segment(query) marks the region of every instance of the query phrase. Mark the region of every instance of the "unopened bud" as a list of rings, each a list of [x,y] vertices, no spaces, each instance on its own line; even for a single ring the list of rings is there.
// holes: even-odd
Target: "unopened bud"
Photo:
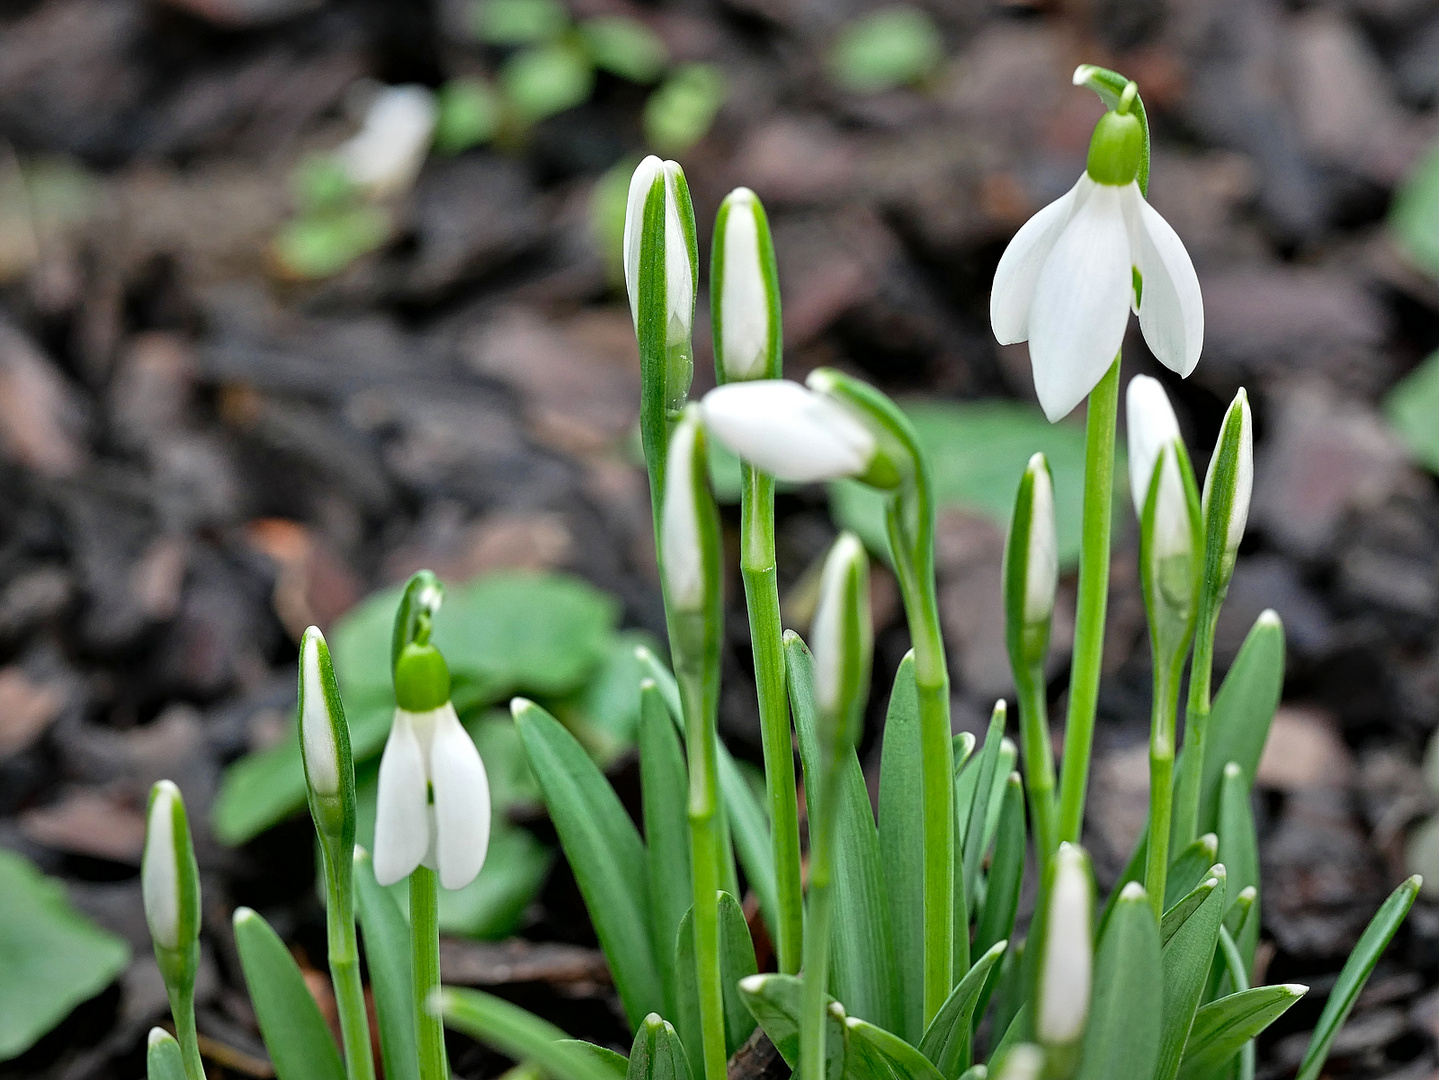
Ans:
[[[739,381],[778,377],[780,368],[780,301],[775,258],[766,215],[758,198],[749,188],[737,188],[723,201],[716,219],[712,259],[711,282],[718,373],[722,382]]]

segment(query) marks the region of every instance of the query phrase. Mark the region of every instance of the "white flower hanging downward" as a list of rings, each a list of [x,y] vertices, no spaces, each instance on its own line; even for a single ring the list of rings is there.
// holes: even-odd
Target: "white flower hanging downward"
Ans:
[[[1192,263],[1178,235],[1147,202],[1137,181],[1143,146],[1143,125],[1129,109],[1135,93],[1131,82],[1116,110],[1106,113],[1095,127],[1085,172],[1067,194],[1041,210],[1019,230],[1004,253],[997,268],[991,296],[991,319],[994,335],[1003,345],[1028,340],[1038,398],[1051,422],[1062,418],[1084,399],[1106,373],[1120,349],[1131,308],[1138,314],[1143,336],[1157,359],[1183,377],[1196,365],[1203,343],[1203,300]]]
[[[433,645],[411,643],[404,648],[394,668],[398,706],[380,766],[373,864],[377,881],[386,886],[406,877],[422,864],[437,869],[441,885],[450,890],[462,888],[475,878],[485,862],[490,833],[491,807],[487,774],[477,749],[460,723],[449,697],[449,675],[442,656]]]
[[[768,379],[727,383],[708,392],[701,403],[706,428],[736,455],[785,482],[807,483],[861,475],[870,467],[878,448],[875,436],[852,411],[830,396],[788,380]]]

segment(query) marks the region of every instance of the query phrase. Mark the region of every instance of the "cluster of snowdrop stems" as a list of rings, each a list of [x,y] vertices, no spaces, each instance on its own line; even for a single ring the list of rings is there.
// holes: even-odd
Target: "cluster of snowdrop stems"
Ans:
[[[1254,1038],[1305,992],[1304,986],[1250,987],[1258,931],[1254,825],[1247,811],[1257,757],[1276,696],[1283,631],[1265,612],[1235,668],[1248,664],[1233,712],[1253,730],[1217,727],[1208,745],[1214,629],[1244,531],[1252,488],[1252,414],[1242,388],[1225,415],[1202,487],[1197,482],[1171,404],[1157,379],[1132,378],[1126,392],[1129,481],[1140,526],[1140,567],[1153,662],[1149,819],[1141,845],[1096,918],[1095,885],[1080,839],[1104,636],[1120,356],[1131,310],[1154,357],[1187,377],[1200,359],[1204,308],[1193,265],[1176,234],[1147,203],[1149,132],[1133,82],[1085,65],[1074,81],[1096,91],[1109,107],[1094,129],[1086,170],[1068,193],[1024,224],[999,261],[990,305],[994,335],[1003,343],[1028,342],[1038,399],[1052,422],[1089,400],[1077,617],[1059,776],[1051,738],[1045,673],[1058,575],[1053,483],[1046,460],[1036,453],[1019,482],[1003,572],[1006,633],[1018,701],[1018,745],[999,702],[979,752],[971,735],[952,736],[948,676],[934,577],[935,508],[928,467],[904,412],[874,388],[835,369],[814,370],[803,385],[781,379],[781,315],[775,257],[763,206],[743,187],[724,199],[715,223],[710,280],[717,387],[689,403],[697,230],[683,172],[676,163],[648,158],[631,182],[624,241],[626,282],[642,360],[641,434],[649,473],[673,675],[649,656],[641,703],[667,702],[683,741],[678,812],[663,821],[645,792],[652,889],[664,870],[682,874],[691,907],[638,913],[664,980],[662,1019],[617,928],[601,870],[559,778],[584,793],[603,783],[580,751],[566,774],[536,752],[537,705],[512,705],[637,1036],[630,1058],[565,1038],[550,1025],[498,999],[439,986],[436,886],[461,889],[485,862],[491,812],[485,767],[451,704],[445,658],[428,638],[442,598],[439,582],[417,573],[402,595],[391,652],[397,707],[380,774],[374,860],[355,844],[355,793],[348,727],[323,635],[312,627],[300,643],[298,716],[310,807],[320,845],[329,926],[329,956],[348,1080],[376,1075],[356,940],[355,884],[410,882],[409,965],[380,964],[377,932],[363,919],[386,1076],[445,1080],[445,1021],[563,1080],[611,1077],[722,1078],[739,1035],[759,1024],[801,1078],[1184,1080],[1254,1076]],[[841,534],[825,557],[809,644],[782,629],[775,571],[775,480],[808,483],[852,477],[884,494],[889,552],[914,645],[896,679],[885,733],[879,844],[855,752],[868,702],[872,651],[868,553],[855,535]],[[742,844],[716,728],[723,612],[721,520],[709,487],[706,440],[726,445],[743,463],[739,564],[748,608],[767,782],[760,832],[769,845]],[[150,1076],[202,1080],[193,1009],[200,892],[183,802],[169,781],[152,792],[142,879],[146,914],[171,1001],[175,1034],[151,1033]],[[1418,890],[1404,882],[1371,923],[1325,1008],[1299,1076],[1313,1080],[1361,987]],[[246,977],[281,1080],[307,1059],[260,995],[294,983],[266,957],[279,941],[250,909],[234,916]],[[737,850],[774,946],[776,973],[756,974],[748,933],[734,961]],[[1027,846],[1039,875],[1038,903],[1025,941],[1013,940]],[[808,865],[802,860],[794,743],[804,759]],[[881,924],[885,978],[854,962]],[[640,739],[647,786],[668,721]],[[1187,661],[1184,751],[1176,764],[1176,714]],[[861,877],[882,865],[882,895],[866,904]],[[677,865],[653,866],[667,842]]]

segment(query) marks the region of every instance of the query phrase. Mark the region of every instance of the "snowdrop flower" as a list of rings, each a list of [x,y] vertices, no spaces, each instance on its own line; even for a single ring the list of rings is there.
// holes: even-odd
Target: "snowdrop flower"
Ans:
[[[1047,903],[1047,924],[1044,931],[1034,1032],[1042,1044],[1054,1046],[1073,1043],[1082,1035],[1089,1012],[1093,955],[1091,923],[1092,909],[1092,883],[1087,857],[1081,849],[1071,843],[1061,843],[1054,857],[1053,881]]]
[[[846,531],[836,540],[826,558],[821,577],[819,598],[812,626],[815,698],[823,719],[831,729],[830,745],[836,755],[853,745],[859,734],[858,719],[868,687],[873,641],[869,596],[869,561],[862,543],[854,533]]]
[[[717,329],[716,342],[719,375],[723,382],[759,379],[778,375],[780,352],[780,299],[773,247],[765,212],[756,194],[743,186],[730,193],[720,207],[716,220],[711,272],[712,306]]]
[[[460,723],[449,697],[450,679],[443,657],[432,644],[413,642],[404,646],[395,665],[396,708],[392,729],[381,760],[373,863],[376,880],[386,886],[406,877],[422,864],[438,870],[440,882],[446,889],[461,889],[476,877],[484,863],[490,836],[491,808],[487,773],[476,747]]]
[[[768,379],[722,385],[707,393],[701,403],[706,427],[727,448],[759,469],[785,482],[806,483],[861,476],[869,470],[879,448],[876,436],[853,410],[828,395],[787,380]]]
[[[1235,558],[1246,527],[1253,485],[1253,422],[1246,391],[1241,387],[1226,413],[1219,440],[1206,473],[1202,502],[1206,527],[1210,535],[1224,536],[1223,564],[1226,578]]]
[[[1103,115],[1092,136],[1086,171],[1068,193],[1038,212],[1018,231],[1001,258],[992,288],[991,319],[994,334],[1002,345],[1028,340],[1038,398],[1051,422],[1063,417],[1085,398],[1110,368],[1121,346],[1131,308],[1138,314],[1143,336],[1157,359],[1183,377],[1196,365],[1203,343],[1203,300],[1192,263],[1178,235],[1147,202],[1137,182],[1144,137],[1142,121],[1128,109],[1133,99],[1132,82],[1118,108]]]
[[[706,535],[713,530],[701,516],[713,513],[712,499],[708,494],[704,431],[697,408],[688,407],[670,440],[661,518],[661,560],[666,597],[672,610],[679,613],[703,612],[708,591],[706,587]]]
[[[152,787],[147,812],[147,827],[142,859],[142,898],[147,922],[157,953],[183,953],[194,943],[199,929],[199,886],[188,822],[179,789],[170,780],[161,780]]]
[[[697,273],[693,211],[683,171],[677,163],[649,155],[636,168],[630,183],[623,238],[625,281],[637,335],[640,331],[641,273],[642,258],[656,243],[660,248],[647,257],[659,259],[663,289],[665,344],[671,346],[688,343],[692,329]],[[657,236],[648,229],[647,209],[653,196],[662,198],[661,230]]]
[[[1015,504],[1005,556],[1005,598],[1010,651],[1016,667],[1027,668],[1044,662],[1058,578],[1057,536],[1052,477],[1044,454],[1036,453],[1031,457],[1021,481]]]
[[[429,149],[438,113],[434,95],[424,86],[411,84],[383,88],[371,100],[360,130],[334,152],[351,182],[378,198],[404,193],[412,185]]]

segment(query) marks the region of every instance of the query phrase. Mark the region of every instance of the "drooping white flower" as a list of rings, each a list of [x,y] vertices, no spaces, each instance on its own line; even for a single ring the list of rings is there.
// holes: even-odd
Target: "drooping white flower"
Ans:
[[[638,330],[641,256],[648,238],[645,233],[645,209],[657,178],[662,178],[664,203],[662,249],[666,311],[666,345],[676,345],[685,342],[690,336],[694,313],[696,268],[692,259],[690,239],[692,217],[684,174],[679,164],[650,155],[643,160],[633,174],[629,189],[623,239],[625,279],[633,319]]]
[[[1193,264],[1178,235],[1147,202],[1136,180],[1143,129],[1133,114],[1109,112],[1097,125],[1086,171],[1069,192],[1034,215],[1013,237],[997,268],[990,300],[993,334],[1003,345],[1028,340],[1037,395],[1051,422],[1068,414],[1098,383],[1118,355],[1132,306],[1152,353],[1169,368],[1186,377],[1197,363],[1203,343],[1203,303]]]
[[[1089,1011],[1093,957],[1091,921],[1092,913],[1092,885],[1086,855],[1073,844],[1061,843],[1055,854],[1053,886],[1047,905],[1048,916],[1039,979],[1035,1034],[1042,1043],[1052,1045],[1072,1043],[1082,1035]]]
[[[860,475],[868,470],[877,449],[876,437],[853,412],[829,396],[788,380],[760,380],[722,385],[705,394],[702,406],[706,428],[732,452],[782,481],[807,483]]]
[[[721,368],[725,381],[754,380],[767,375],[772,339],[778,332],[777,290],[772,290],[773,253],[764,211],[757,197],[750,189],[741,187],[730,193],[717,216],[715,244],[722,256],[716,265],[720,275],[717,291],[721,349]]]
[[[701,435],[701,421],[691,407],[676,427],[669,444],[661,519],[661,558],[667,601],[675,611],[688,612],[702,610],[705,599],[705,565],[700,514],[700,499],[695,484],[704,482],[697,458]]]
[[[429,149],[439,111],[433,93],[422,85],[409,84],[382,88],[371,100],[360,130],[334,152],[351,182],[378,197],[402,193],[412,185]]]
[[[1219,523],[1225,527],[1226,557],[1232,559],[1237,552],[1246,527],[1253,487],[1253,420],[1245,388],[1240,388],[1226,413],[1219,442],[1206,473],[1202,501],[1206,522],[1210,517],[1212,496],[1222,453],[1232,438],[1237,444],[1233,471],[1225,476],[1232,492],[1227,523],[1210,522],[1210,528]]]
[[[440,706],[420,713],[398,708],[380,765],[373,862],[376,879],[385,886],[405,878],[422,864],[438,870],[441,885],[450,890],[463,888],[481,871],[487,853],[491,821],[491,805],[487,772],[476,747],[460,723],[452,704],[447,700]]]

